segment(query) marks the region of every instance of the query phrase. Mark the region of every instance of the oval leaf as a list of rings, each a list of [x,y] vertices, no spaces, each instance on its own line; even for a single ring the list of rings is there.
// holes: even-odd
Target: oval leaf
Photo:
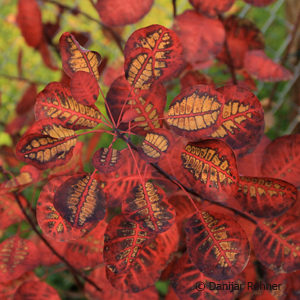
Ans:
[[[239,202],[245,210],[257,217],[262,217],[267,218],[279,216],[289,209],[296,202],[297,196],[297,189],[293,185],[281,180],[277,179],[261,177],[251,177],[241,176],[239,180],[239,190],[236,197]]]
[[[82,129],[93,128],[101,122],[101,115],[97,107],[93,106],[88,106],[77,102],[72,96],[69,88],[62,84],[57,82],[53,82],[48,84],[45,89],[38,94],[35,106],[35,116],[36,120],[47,119],[57,120],[61,120],[63,124],[67,127],[75,130]]]
[[[259,223],[253,235],[253,244],[255,253],[259,261],[268,268],[276,272],[285,272],[289,273],[300,269],[300,222],[299,217],[286,214],[283,216]]]
[[[166,231],[174,224],[175,220],[175,213],[173,208],[168,204],[166,200],[166,196],[163,190],[149,181],[144,184],[140,184],[136,186],[131,194],[122,204],[122,211],[124,215],[127,219],[131,221],[136,222],[144,229],[150,232],[160,233]]]
[[[213,1],[207,0],[188,0],[197,11],[206,15],[210,17],[214,17],[229,10],[235,1],[236,0],[217,0]]]
[[[54,198],[54,206],[63,218],[69,222],[74,228],[83,228],[95,225],[105,217],[105,196],[99,183],[94,177],[93,175],[75,175],[70,178],[61,185],[56,192]]]
[[[98,81],[100,76],[99,77],[98,67],[101,61],[101,55],[94,51],[90,51],[84,48],[80,45],[72,34],[65,32],[61,37],[59,41],[60,53],[61,53],[63,69],[68,76],[72,78],[75,72],[80,71],[88,72],[94,75]]]
[[[184,174],[188,177],[190,184],[194,190],[199,193],[200,197],[209,199],[220,202],[225,202],[237,193],[238,185],[238,174],[235,157],[232,150],[224,142],[217,140],[206,140],[206,141],[195,143],[188,143],[181,152],[181,160]]]
[[[135,88],[148,89],[154,80],[159,81],[165,81],[176,75],[176,73],[182,68],[182,47],[175,32],[160,25],[152,25],[136,31],[130,36],[125,46],[124,52],[125,60],[124,68],[126,77],[129,83]]]
[[[211,134],[219,126],[219,121],[218,121],[222,106],[225,101],[223,95],[208,86],[198,85],[187,89],[182,92],[176,97],[175,97],[170,106],[168,112],[167,121],[171,128],[178,134],[193,140],[198,140]]]
[[[219,280],[229,279],[234,277],[238,274],[242,272],[247,265],[250,253],[250,248],[246,233],[243,230],[239,224],[230,217],[221,214],[204,211],[199,211],[192,216],[187,222],[185,228],[187,236],[187,247],[190,258],[197,268],[207,276]]]

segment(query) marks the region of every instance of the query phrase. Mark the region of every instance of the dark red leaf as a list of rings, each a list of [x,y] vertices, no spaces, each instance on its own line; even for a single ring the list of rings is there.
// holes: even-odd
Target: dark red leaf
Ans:
[[[15,279],[19,277],[26,272],[34,269],[39,263],[39,255],[38,250],[34,244],[28,240],[22,239],[16,235],[3,241],[0,245],[0,263],[1,267],[0,272],[0,282],[8,282]]]
[[[143,228],[135,222],[130,221],[126,220],[124,216],[118,215],[113,218],[109,223],[106,230],[105,235],[103,256],[107,267],[111,272],[116,273],[126,273],[133,265],[136,259],[140,257],[140,253],[145,246],[154,238],[153,234],[148,232]]]
[[[90,73],[89,73],[82,71],[77,71],[73,76],[70,83],[70,88],[72,96],[74,97],[76,101],[85,105],[94,105],[98,97],[99,93],[99,85],[95,77]]]
[[[17,114],[21,115],[26,113],[30,110],[33,109],[34,104],[35,104],[37,93],[37,89],[36,84],[31,84],[26,90],[21,99],[18,103],[16,109]]]
[[[224,20],[224,25],[226,32],[226,36],[229,52],[230,52],[231,60],[228,57],[226,48],[224,46],[221,52],[218,56],[218,59],[228,64],[232,63],[234,67],[238,69],[243,68],[244,64],[244,59],[245,55],[248,50],[259,49],[264,49],[264,39],[262,34],[258,28],[256,27],[254,23],[246,19],[242,19],[233,15]]]
[[[298,187],[300,186],[300,134],[293,135],[288,135],[280,137],[276,139],[267,146],[264,154],[262,160],[261,172],[263,176],[269,176],[275,178],[281,179],[291,183]]]
[[[162,84],[153,84],[150,90],[136,89],[132,88],[124,77],[120,77],[115,80],[111,86],[106,98],[113,117],[116,123],[120,117],[120,112],[124,113],[130,109],[134,109],[137,115],[130,124],[130,129],[135,132],[143,134],[150,130],[153,130],[162,126],[163,111],[166,103],[166,91]],[[129,126],[122,123],[121,128],[125,129]]]
[[[230,147],[225,143],[221,141],[212,139],[196,143],[190,143],[186,145],[184,149],[181,150],[181,162],[182,170],[189,181],[189,185],[194,191],[198,192],[201,198],[208,199],[220,202],[225,202],[236,194],[238,187],[238,173],[234,154]]]
[[[58,300],[62,299],[59,296],[59,295],[55,289],[46,283],[42,281],[26,281],[18,288],[14,296],[14,300],[25,300],[23,299],[30,300]]]
[[[55,208],[66,221],[76,228],[87,228],[97,224],[101,220],[105,217],[105,195],[99,183],[93,175],[74,175],[60,185],[55,194],[53,203]]]
[[[253,214],[254,216],[259,217],[267,218],[279,216],[293,206],[296,201],[297,197],[297,189],[291,184],[287,182],[277,179],[262,177],[251,177],[241,176],[239,180],[239,189],[238,193],[236,197],[238,201],[246,211]]]
[[[38,51],[39,51],[43,61],[45,65],[46,66],[50,69],[55,71],[59,69],[56,64],[54,60],[53,56],[48,45],[44,39],[43,39],[39,45],[38,47]]]
[[[46,86],[45,89],[38,94],[35,106],[35,114],[36,120],[48,119],[57,120],[61,120],[66,127],[76,130],[80,129],[93,128],[101,122],[101,115],[99,111],[96,106],[92,105],[84,105],[75,100],[72,96],[69,88],[62,84],[58,82],[52,82]]]
[[[204,63],[213,59],[222,49],[225,38],[225,31],[222,23],[217,19],[208,18],[192,10],[188,10],[175,18],[174,25],[173,27],[179,38],[183,48],[184,58],[185,61],[194,65]]]
[[[176,75],[181,69],[183,64],[182,57],[182,47],[178,38],[175,32],[160,25],[152,25],[147,27],[139,29],[132,34],[127,41],[124,51],[125,61],[124,68],[125,72],[125,76],[130,84],[135,88],[148,89],[154,80],[159,81],[165,81]]]
[[[63,68],[67,75],[72,78],[75,72],[80,71],[88,72],[92,74],[99,80],[99,76],[98,67],[101,61],[101,55],[94,51],[90,51],[84,48],[80,45],[72,34],[65,32],[61,37],[59,43],[62,61]]]
[[[36,0],[18,0],[18,7],[17,22],[19,26],[23,36],[25,40],[28,45],[34,48],[38,46],[41,42],[43,33],[41,12],[38,5]]]
[[[132,192],[122,204],[122,212],[126,218],[131,221],[136,222],[144,229],[150,232],[155,233],[161,233],[168,230],[175,222],[175,212],[172,206],[169,205],[167,201],[165,192],[158,186],[149,181],[135,186]]]
[[[199,270],[206,276],[219,280],[223,280],[233,278],[244,270],[248,262],[250,252],[250,248],[246,233],[243,230],[239,224],[231,217],[221,214],[208,211],[199,211],[190,218],[186,224],[187,244],[187,250],[192,261]]]
[[[64,128],[63,123],[57,120],[50,122],[46,119],[35,123],[21,138],[16,146],[16,155],[19,160],[29,163],[40,169],[45,169],[64,164],[71,159],[73,150],[76,144],[76,139],[75,132],[71,129]]]
[[[300,269],[300,222],[299,217],[286,214],[280,217],[258,223],[258,225],[253,236],[253,244],[255,253],[259,261],[268,268],[276,272],[292,272]]]
[[[74,240],[78,239],[88,231],[85,229],[78,229],[73,227],[64,219],[61,216],[54,207],[53,202],[55,193],[61,184],[71,177],[69,176],[62,176],[60,177],[56,177],[50,180],[43,188],[40,194],[37,204],[36,211],[37,221],[39,225],[42,230],[44,235],[53,240],[60,241],[65,241]]]
[[[137,0],[128,0],[125,2],[121,0],[98,0],[95,6],[103,23],[108,26],[122,26],[130,24],[134,24],[144,17],[150,10],[153,4],[153,0],[135,1]]]
[[[206,15],[209,17],[214,17],[229,10],[235,1],[236,0],[217,0],[213,1],[209,0],[189,0],[189,1],[197,11]]]
[[[232,85],[233,86],[225,86],[216,90],[224,95],[225,101],[220,115],[221,123],[219,127],[210,136],[214,138],[219,138],[225,141],[234,150],[237,155],[241,156],[248,152],[252,151],[254,147],[258,144],[264,131],[264,111],[257,97],[253,93],[246,89],[241,87]]]
[[[208,76],[197,71],[188,71],[181,79],[180,77],[181,90],[183,90],[192,86],[198,85],[200,84],[204,85],[208,85],[213,88],[214,88],[214,83],[212,79]]]
[[[269,5],[270,4],[274,2],[276,0],[244,0],[246,3],[256,6],[260,7]]]
[[[263,50],[253,50],[249,51],[245,54],[244,63],[245,68],[250,75],[252,75],[262,81],[274,82],[277,81],[290,80],[293,76],[291,72],[280,65],[274,62],[269,58],[267,56]]]
[[[131,268],[126,272],[117,274],[112,272],[106,267],[107,274],[107,278],[116,289],[129,293],[136,293],[145,289],[153,285],[159,279],[161,272],[166,266],[170,258],[170,255],[177,250],[178,242],[178,235],[177,228],[174,224],[169,230],[161,234],[158,234],[156,238],[148,245],[140,251],[139,255],[134,262]]]
[[[219,127],[221,121],[219,117],[225,100],[222,94],[216,91],[211,87],[203,85],[196,85],[181,92],[171,103],[168,112],[167,121],[170,127],[178,134],[186,137],[192,140],[198,140],[210,135]]]

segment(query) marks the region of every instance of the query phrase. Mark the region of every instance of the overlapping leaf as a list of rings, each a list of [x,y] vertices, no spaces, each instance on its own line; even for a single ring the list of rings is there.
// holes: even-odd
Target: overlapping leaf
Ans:
[[[225,38],[225,31],[222,23],[217,19],[213,19],[197,13],[196,11],[188,10],[183,13],[183,14],[176,16],[173,27],[179,38],[183,48],[184,58],[185,61],[195,66],[205,64],[214,59],[217,54],[221,51]]]
[[[76,130],[80,129],[93,128],[101,122],[101,115],[99,111],[96,106],[92,105],[85,105],[78,102],[72,97],[70,90],[67,86],[57,82],[53,82],[48,84],[44,90],[38,94],[35,106],[35,114],[36,120],[46,119],[53,120],[61,120],[66,127]]]
[[[251,177],[241,176],[239,180],[239,190],[236,197],[245,210],[254,215],[258,217],[262,217],[266,218],[273,217],[283,214],[287,210],[296,202],[297,196],[297,189],[291,184],[287,182],[277,179],[261,177]]]
[[[72,95],[75,99],[75,100],[84,105],[88,105],[93,106],[95,103],[99,95],[99,85],[95,77],[90,73],[82,71],[77,71],[73,76],[70,83],[70,88]]]
[[[182,47],[175,32],[160,25],[153,25],[139,29],[132,34],[127,41],[124,51],[125,61],[124,67],[125,71],[125,76],[132,87],[137,88],[148,89],[154,80],[159,81],[165,81],[176,75],[181,68],[183,63],[182,58]]]
[[[242,19],[233,15],[224,20],[224,25],[226,32],[226,38],[229,52],[230,52],[231,59],[229,59],[225,45],[222,50],[218,55],[218,59],[228,64],[233,64],[234,67],[238,69],[242,68],[244,65],[244,59],[245,55],[248,50],[260,49],[264,49],[264,39],[262,34],[258,28],[256,27],[254,23],[246,19]]]
[[[50,180],[43,188],[40,194],[37,204],[36,211],[37,221],[44,234],[48,237],[55,240],[60,241],[66,241],[79,239],[88,230],[75,228],[58,213],[53,204],[54,196],[59,186],[68,179],[71,177],[69,176],[62,176],[60,177],[56,177]]]
[[[276,139],[268,145],[263,156],[261,169],[262,175],[281,179],[291,183],[298,187],[300,186],[300,134],[296,134],[294,135],[288,135],[280,137]]]
[[[80,45],[72,34],[65,32],[61,37],[59,43],[62,60],[63,69],[68,76],[72,78],[75,72],[80,71],[88,72],[94,75],[97,80],[99,80],[99,76],[98,67],[101,61],[101,57],[100,54],[94,51],[90,51],[84,48]]]
[[[174,224],[169,230],[157,236],[153,241],[140,251],[139,255],[133,263],[131,267],[127,272],[121,273],[114,273],[107,268],[106,271],[107,278],[114,287],[121,291],[129,293],[136,293],[145,289],[153,285],[157,281],[161,274],[161,272],[166,266],[172,253],[177,250],[178,242],[178,235],[177,228]]]
[[[37,266],[39,262],[38,257],[38,250],[34,244],[31,241],[23,239],[16,235],[3,241],[0,245],[0,282],[8,282],[17,278],[26,272],[33,270]]]
[[[173,207],[168,204],[165,193],[159,186],[155,185],[152,182],[148,181],[135,186],[132,192],[122,204],[122,211],[124,215],[127,219],[131,221],[136,222],[144,229],[150,232],[156,233],[160,233],[166,231],[174,224],[175,220],[175,213]]]
[[[260,262],[267,267],[276,272],[292,272],[300,269],[300,234],[299,230],[300,226],[300,221],[298,217],[288,214],[283,215],[283,216],[269,220],[264,221],[259,223],[253,236],[253,243],[255,254]]]
[[[40,169],[45,169],[64,164],[71,159],[73,150],[76,144],[76,138],[74,130],[65,128],[63,122],[58,120],[54,120],[50,122],[46,119],[35,123],[22,137],[19,141],[16,147],[16,154],[17,158],[34,166]]]
[[[32,83],[26,90],[17,105],[16,110],[17,114],[22,115],[26,113],[32,109],[34,105],[36,100],[37,90],[36,84]]]
[[[54,206],[63,218],[76,228],[86,228],[95,225],[105,217],[105,196],[100,184],[93,175],[85,174],[81,175],[74,175],[59,186],[54,196]]]
[[[26,299],[31,300],[59,300],[61,299],[58,293],[53,287],[42,281],[37,281],[31,280],[33,281],[27,281],[22,284],[17,290],[14,296],[14,300],[22,300]]]
[[[230,9],[230,8],[233,4],[235,0],[218,0],[214,1],[206,0],[189,0],[189,1],[197,11],[211,17],[217,16],[218,14],[223,13]]]
[[[214,88],[214,83],[212,78],[205,74],[201,73],[197,71],[188,71],[184,76],[180,78],[181,90],[183,90],[192,86],[203,84],[201,85],[208,85]]]
[[[130,221],[126,220],[124,216],[118,215],[113,218],[109,223],[106,230],[105,235],[103,256],[107,267],[111,272],[116,273],[125,273],[132,267],[134,262],[140,255],[141,250],[154,238],[153,234],[148,232],[135,222]]]
[[[182,169],[185,175],[191,183],[192,187],[201,197],[220,202],[225,202],[237,192],[238,174],[235,157],[230,147],[222,141],[212,139],[196,143],[190,143],[186,145],[184,149],[181,150],[181,163]]]
[[[263,50],[253,50],[249,51],[245,54],[244,63],[245,68],[249,74],[250,74],[262,81],[273,82],[287,80],[291,79],[293,75],[290,71],[286,69],[282,66],[274,62],[269,58],[267,56]]]
[[[95,6],[103,23],[108,26],[122,26],[130,24],[134,24],[142,18],[149,12],[153,4],[153,0],[145,0],[141,2],[133,0],[129,0],[125,2],[121,0],[98,0]]]
[[[225,101],[220,115],[221,123],[219,127],[210,135],[214,138],[219,138],[225,141],[234,150],[240,155],[242,155],[252,150],[257,145],[260,140],[264,130],[264,111],[257,97],[250,91],[244,88],[236,86],[226,86],[218,89],[218,91],[224,95]]]
[[[107,148],[101,148],[97,150],[94,154],[92,161],[94,167],[101,173],[110,173],[115,171],[119,169],[123,162],[122,159],[122,152],[118,150],[111,147]]]
[[[178,134],[193,140],[198,140],[206,136],[209,136],[219,125],[219,117],[225,100],[222,94],[208,86],[200,85],[189,88],[180,93],[172,102],[168,110],[167,121],[171,128]]]
[[[131,122],[132,131],[143,134],[147,131],[161,127],[162,123],[163,113],[166,101],[166,92],[164,88],[161,84],[153,84],[150,90],[132,89],[127,81],[124,77],[120,77],[115,80],[111,86],[106,98],[113,117],[116,123],[119,120],[121,112],[123,113],[129,110],[134,110],[133,119]],[[124,124],[119,128],[127,128]]]
[[[250,251],[249,243],[246,234],[238,223],[231,218],[225,215],[208,211],[199,211],[192,216],[188,221],[185,228],[187,236],[187,247],[190,258],[197,268],[206,276],[219,280],[230,279],[241,273],[246,266],[248,262]]]

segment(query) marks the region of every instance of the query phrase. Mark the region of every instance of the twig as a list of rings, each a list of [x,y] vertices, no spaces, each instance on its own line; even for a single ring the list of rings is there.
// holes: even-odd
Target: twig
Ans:
[[[46,85],[48,84],[44,82],[31,80],[27,78],[19,76],[15,76],[3,74],[0,74],[0,77],[6,78],[6,79],[18,81],[22,81],[32,84],[42,85]]]
[[[176,0],[172,0],[173,12],[173,17],[175,18],[177,15],[177,5]]]
[[[74,8],[70,6],[63,4],[62,4],[55,0],[41,0],[44,2],[53,4],[61,8],[69,11],[72,12],[76,11],[76,13],[77,13],[92,21],[97,23],[98,24],[104,29],[108,31],[109,31],[121,52],[123,53],[123,45],[124,43],[122,39],[113,29],[108,26],[107,26],[97,19],[82,11],[78,8]],[[95,3],[91,2],[94,7],[95,7]]]
[[[20,200],[18,193],[15,192],[14,194],[16,198],[17,203],[25,217],[28,222],[34,231],[44,243],[51,251],[51,252],[59,258],[62,262],[66,264],[66,265],[70,270],[74,276],[74,277],[77,283],[78,279],[79,278],[76,279],[77,276],[79,276],[83,278],[83,279],[94,287],[99,291],[101,292],[102,290],[97,284],[80,271],[76,269],[62,256],[58,253],[37,229],[34,223],[26,211]]]

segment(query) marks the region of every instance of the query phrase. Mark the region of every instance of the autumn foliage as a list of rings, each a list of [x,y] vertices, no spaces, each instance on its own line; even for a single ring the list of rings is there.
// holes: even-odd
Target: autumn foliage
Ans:
[[[3,154],[1,166],[5,179],[1,184],[0,196],[1,232],[22,221],[30,222],[30,233],[23,237],[19,232],[0,242],[0,299],[59,299],[63,296],[45,281],[48,275],[40,277],[33,274],[38,266],[47,267],[63,263],[73,275],[77,293],[84,293],[88,299],[160,299],[154,284],[169,280],[167,299],[288,299],[299,298],[300,243],[299,202],[296,189],[300,187],[300,134],[283,136],[271,141],[264,135],[264,109],[254,93],[256,80],[273,82],[292,79],[292,73],[266,55],[263,35],[253,22],[228,13],[235,1],[190,0],[191,8],[176,16],[171,29],[157,23],[131,32],[123,48],[124,70],[113,77],[107,93],[102,90],[104,60],[100,50],[84,49],[80,33],[64,32],[57,43],[63,75],[61,82],[51,82],[38,93],[35,84],[31,84],[16,108],[18,130],[10,128],[10,134],[18,137],[13,149],[19,173],[11,176],[9,159]],[[56,35],[42,21],[42,12],[36,0],[18,0],[17,24],[28,46],[38,50],[50,71],[56,68],[48,46],[54,43]],[[104,29],[120,44],[118,27],[135,23],[150,11],[154,1],[121,1],[99,0],[94,4]],[[216,86],[213,79],[199,71],[214,65],[227,67],[232,82]],[[243,284],[244,288],[238,291],[199,289],[199,282],[220,284],[231,282]],[[283,283],[280,297],[271,290],[250,290],[246,282]],[[39,186],[37,203],[33,203],[23,191],[34,185]],[[264,6],[274,1],[245,1],[251,5]],[[111,142],[106,147],[98,144],[109,135]],[[61,5],[61,15],[68,8]]]

